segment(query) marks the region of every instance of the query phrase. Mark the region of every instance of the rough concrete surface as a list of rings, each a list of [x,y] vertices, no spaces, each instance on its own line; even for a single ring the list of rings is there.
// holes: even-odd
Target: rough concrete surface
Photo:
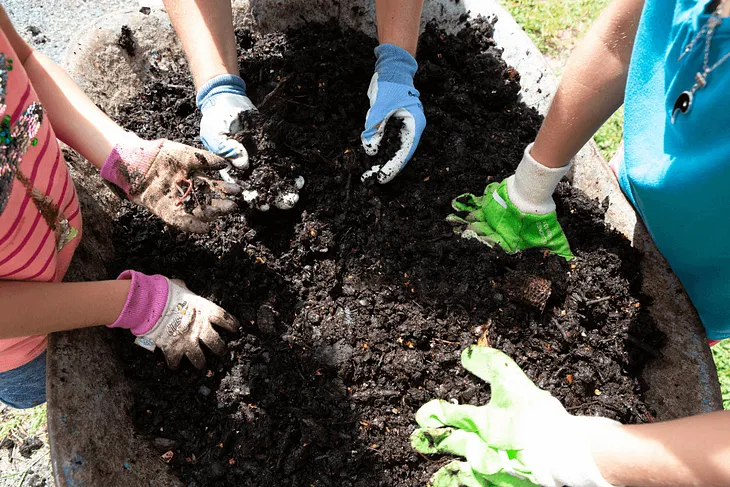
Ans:
[[[127,0],[1,0],[0,4],[6,9],[16,29],[32,46],[50,57],[57,62],[61,61],[67,46],[72,37],[81,27],[92,24],[99,16],[122,9],[134,7],[137,2],[131,2]]]

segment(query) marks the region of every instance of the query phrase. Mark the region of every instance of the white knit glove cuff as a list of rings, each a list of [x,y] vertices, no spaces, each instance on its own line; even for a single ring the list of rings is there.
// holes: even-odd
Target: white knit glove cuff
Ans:
[[[552,195],[558,183],[571,167],[571,163],[560,168],[548,168],[537,161],[529,154],[534,144],[529,144],[525,150],[524,155],[514,174],[507,179],[507,189],[510,200],[521,212],[535,214],[545,214],[555,211],[555,204]]]
[[[559,444],[552,444],[552,451],[556,453],[546,466],[550,476],[539,484],[549,487],[560,487],[564,486],[577,487],[616,487],[606,481],[602,475],[591,453],[589,441],[589,435],[592,430],[620,424],[612,420],[600,417],[569,416],[566,421],[559,423],[565,430],[560,435]]]

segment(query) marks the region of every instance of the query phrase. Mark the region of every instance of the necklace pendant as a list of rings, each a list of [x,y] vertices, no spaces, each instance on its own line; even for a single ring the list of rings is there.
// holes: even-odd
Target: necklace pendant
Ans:
[[[691,108],[693,100],[693,91],[683,91],[678,97],[675,102],[674,106],[672,110],[671,119],[671,123],[674,124],[677,117],[680,113],[685,114],[689,112]]]

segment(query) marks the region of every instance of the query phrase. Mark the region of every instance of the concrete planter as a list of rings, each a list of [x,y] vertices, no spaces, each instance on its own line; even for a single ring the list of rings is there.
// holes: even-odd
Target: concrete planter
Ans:
[[[159,459],[159,453],[135,433],[127,412],[132,402],[131,390],[112,351],[106,329],[90,329],[52,335],[48,365],[48,417],[53,467],[58,486],[79,487],[150,486],[161,487],[182,485]],[[643,376],[650,388],[646,398],[662,420],[721,409],[721,399],[716,372],[699,318],[685,293],[619,189],[613,175],[593,144],[589,144],[578,154],[572,175],[574,185],[596,199],[609,201],[607,222],[628,237],[645,256],[641,267],[644,274],[643,292],[654,300],[649,310],[668,338],[663,360],[654,360]],[[151,65],[163,70],[186,61],[165,12],[153,8],[150,13],[125,12],[101,19],[70,44],[65,67],[95,101],[111,114],[120,103],[134,97],[150,74]],[[447,29],[456,30],[460,15],[498,16],[494,38],[504,51],[504,59],[521,73],[523,101],[545,114],[558,82],[537,49],[506,11],[494,0],[429,0],[424,9],[423,20],[438,19]],[[375,35],[374,4],[366,0],[253,0],[234,2],[235,24],[265,31],[278,30],[307,21],[326,20],[334,16],[343,24]],[[115,201],[93,171],[74,170],[80,192],[96,195],[85,199],[85,233],[90,239],[69,278],[80,280],[103,278],[103,264],[112,252],[108,228]],[[116,43],[123,24],[131,28],[136,42],[136,55],[130,58]]]

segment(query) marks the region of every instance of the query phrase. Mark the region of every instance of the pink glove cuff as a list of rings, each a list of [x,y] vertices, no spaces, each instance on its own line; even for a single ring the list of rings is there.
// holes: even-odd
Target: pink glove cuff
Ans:
[[[169,289],[168,279],[161,275],[154,275],[150,276],[131,270],[127,270],[118,276],[117,280],[131,279],[130,291],[122,311],[114,323],[106,325],[111,328],[123,328],[128,329],[136,336],[144,335],[150,331],[159,321],[167,304]]]
[[[130,191],[142,181],[161,149],[164,139],[149,141],[138,137],[134,134],[130,134],[125,140],[115,145],[101,169],[101,176],[108,181],[122,189],[129,198]]]

